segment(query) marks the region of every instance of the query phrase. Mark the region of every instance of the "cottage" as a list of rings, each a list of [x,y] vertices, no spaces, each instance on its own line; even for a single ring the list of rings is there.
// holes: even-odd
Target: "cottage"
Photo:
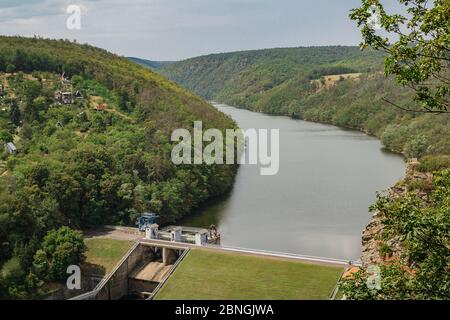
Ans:
[[[6,152],[10,154],[15,154],[17,153],[17,149],[15,145],[11,142],[9,142],[5,144],[5,152]]]
[[[69,104],[73,103],[72,94],[72,92],[62,92],[62,102],[65,104]]]
[[[54,97],[57,102],[65,104],[72,104],[73,102],[72,96],[72,92],[68,91],[66,92],[58,91],[54,93]]]
[[[57,91],[54,93],[54,97],[55,101],[60,102],[61,102],[62,95],[61,91]]]

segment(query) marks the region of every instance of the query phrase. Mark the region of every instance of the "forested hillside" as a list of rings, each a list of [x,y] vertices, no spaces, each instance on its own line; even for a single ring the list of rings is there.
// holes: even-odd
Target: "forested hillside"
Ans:
[[[388,149],[402,153],[407,157],[418,157],[428,154],[450,154],[450,130],[448,114],[439,116],[407,113],[385,102],[384,98],[401,106],[409,106],[412,102],[412,92],[399,86],[391,79],[386,79],[383,74],[383,55],[373,51],[361,51],[356,47],[334,47],[318,47],[273,49],[217,54],[194,58],[172,64],[159,70],[160,73],[208,99],[226,103],[236,106],[273,114],[279,114],[361,130],[381,138],[383,143]]]
[[[174,62],[168,61],[155,61],[144,59],[133,57],[128,57],[128,59],[142,66],[149,68],[153,70],[156,70],[169,65],[173,63]]]
[[[66,265],[79,263],[83,258],[82,238],[63,226],[78,229],[92,228],[109,223],[132,225],[139,213],[152,210],[160,215],[160,222],[174,221],[208,198],[221,194],[231,187],[236,167],[215,165],[175,166],[170,158],[173,143],[169,139],[175,128],[192,128],[194,120],[202,120],[205,128],[235,128],[235,123],[199,98],[147,69],[118,56],[90,46],[63,41],[9,37],[0,37],[0,173],[0,297],[19,298],[31,297],[43,292],[44,283],[63,280]]]

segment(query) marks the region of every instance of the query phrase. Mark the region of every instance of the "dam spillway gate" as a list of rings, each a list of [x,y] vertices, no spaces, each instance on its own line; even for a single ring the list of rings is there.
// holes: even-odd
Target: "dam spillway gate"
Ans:
[[[154,244],[137,241],[111,272],[91,291],[73,298],[75,300],[109,300],[132,299],[152,299],[159,289],[173,272],[190,249],[182,246],[158,244]]]

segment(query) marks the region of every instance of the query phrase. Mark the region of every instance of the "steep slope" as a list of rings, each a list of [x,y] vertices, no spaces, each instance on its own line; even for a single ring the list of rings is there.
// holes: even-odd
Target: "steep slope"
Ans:
[[[128,57],[128,59],[140,65],[148,68],[152,70],[156,70],[162,68],[171,64],[175,62],[169,61],[155,61],[144,59],[139,58],[135,57]]]
[[[335,47],[321,47],[270,49],[209,55],[190,59],[175,63],[158,70],[162,74],[208,99],[226,103],[256,111],[290,116],[307,120],[328,123],[364,131],[380,138],[388,149],[405,154],[408,157],[417,157],[427,154],[450,154],[450,143],[449,114],[437,117],[427,115],[406,113],[386,103],[385,98],[407,108],[412,104],[412,93],[383,76],[383,58],[381,54],[371,51],[361,51],[356,47]]]
[[[269,49],[207,55],[178,62],[162,68],[159,72],[189,89],[209,99],[215,99],[223,97],[241,101],[241,105],[247,106],[250,101],[249,95],[258,94],[263,94],[297,76],[318,78],[322,75],[357,72],[366,72],[380,67],[381,56],[373,52],[361,52],[357,47],[332,46],[328,47],[308,47]]]
[[[230,119],[202,100],[160,76],[127,60],[97,48],[63,41],[0,37],[0,72],[7,71],[2,77],[10,96],[3,96],[4,118],[1,128],[4,136],[12,135],[21,151],[17,157],[8,162],[9,171],[14,172],[16,163],[28,160],[28,156],[48,158],[51,153],[40,153],[35,151],[37,143],[46,143],[55,137],[50,129],[46,133],[46,127],[52,121],[73,125],[73,131],[81,131],[85,141],[95,133],[100,134],[99,141],[90,141],[86,144],[100,145],[105,148],[112,147],[105,142],[119,131],[130,133],[135,129],[145,136],[124,138],[134,146],[129,150],[108,150],[108,155],[121,164],[125,170],[134,176],[133,170],[142,171],[141,178],[145,175],[144,183],[155,183],[169,181],[176,178],[181,171],[170,163],[170,135],[175,128],[192,128],[193,120],[203,120],[204,126],[223,129],[235,126]],[[159,212],[169,220],[182,216],[189,208],[208,197],[219,194],[230,186],[233,173],[232,168],[206,167],[192,169],[184,168],[187,173],[197,175],[194,179],[182,178],[184,184],[190,184],[200,179],[207,184],[203,190],[205,194],[189,200],[189,194],[194,191],[185,190],[188,196],[182,196],[182,189],[179,193],[180,208],[171,212],[163,210],[164,206],[173,206],[173,202],[147,207]],[[72,92],[79,91],[83,93],[84,97],[75,108],[55,105],[53,93],[64,86],[55,75],[62,72],[66,78],[72,79]],[[102,101],[107,107],[104,113],[93,113],[92,117],[101,115],[106,125],[96,132],[90,132],[90,128],[74,117],[84,113],[83,118],[92,112],[92,105],[99,105]],[[74,141],[73,149],[79,148],[85,142],[81,139]],[[221,175],[230,178],[226,181],[211,182]],[[149,196],[153,203],[160,202],[152,192]],[[107,116],[117,118],[117,124],[108,122]],[[67,108],[70,112],[69,119],[63,118]],[[29,136],[24,136],[29,127],[32,132]],[[56,153],[61,151],[48,145]],[[13,125],[8,127],[8,120],[12,120]],[[18,72],[29,73],[23,76]],[[132,140],[140,137],[144,140]]]
[[[65,225],[78,229],[92,228],[109,223],[132,225],[140,212],[153,211],[160,215],[159,223],[175,221],[207,199],[221,194],[231,187],[237,167],[218,165],[175,166],[170,159],[174,143],[170,141],[172,130],[179,128],[192,129],[193,121],[202,120],[204,128],[235,128],[234,122],[198,97],[159,75],[126,59],[90,46],[61,41],[0,36],[0,162],[0,297],[23,298],[35,293],[41,282],[55,280],[49,264],[41,254],[38,270],[33,263],[34,256],[47,232]],[[58,252],[65,260],[58,262],[71,264],[69,243],[64,246],[66,252]],[[3,152],[3,147],[9,141],[17,147],[17,153],[10,149]]]

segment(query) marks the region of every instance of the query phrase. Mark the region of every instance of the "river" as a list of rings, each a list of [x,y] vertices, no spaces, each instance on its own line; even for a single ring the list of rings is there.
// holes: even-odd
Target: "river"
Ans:
[[[287,117],[267,115],[236,108],[221,104],[216,104],[218,109],[232,117],[242,129],[254,128],[269,129],[280,129],[280,168],[278,174],[273,176],[261,176],[258,165],[240,165],[233,189],[227,195],[209,202],[181,221],[180,225],[205,227],[211,224],[217,225],[220,232],[222,245],[352,260],[359,258],[361,251],[361,231],[371,218],[368,208],[375,200],[376,191],[385,190],[404,176],[404,162],[400,156],[384,151],[379,140],[357,131],[343,129],[333,126],[291,119]]]

